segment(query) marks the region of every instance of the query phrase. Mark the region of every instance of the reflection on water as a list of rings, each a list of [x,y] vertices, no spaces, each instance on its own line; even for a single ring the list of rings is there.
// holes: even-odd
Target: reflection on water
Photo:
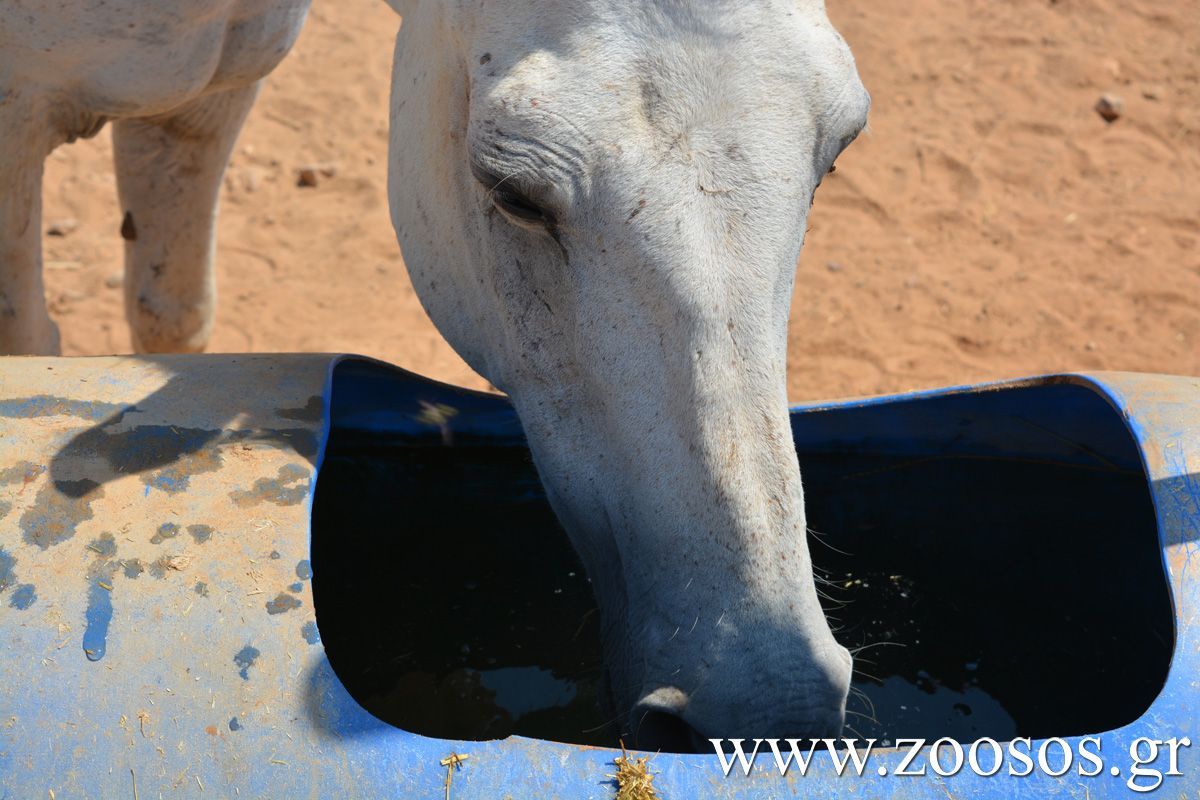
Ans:
[[[962,740],[1090,733],[1109,729],[1138,717],[1163,684],[1172,626],[1146,489],[1136,474],[982,459],[906,461],[883,455],[802,455],[809,521],[820,534],[809,542],[817,565],[826,579],[827,609],[841,641],[858,653],[848,732],[883,739],[948,736]],[[342,441],[333,438],[322,469],[314,509],[314,588],[322,640],[336,671],[353,696],[375,715],[407,730],[442,738],[481,739],[518,735],[613,746],[622,733],[604,699],[597,617],[588,581],[547,504],[526,450],[518,447],[400,446],[383,441]]]
[[[970,686],[960,692],[940,685],[930,678],[913,684],[898,676],[891,676],[879,683],[858,684],[871,701],[876,721],[859,714],[849,714],[849,723],[861,737],[876,738],[888,745],[897,737],[918,729],[928,729],[961,741],[970,741],[987,736],[1001,741],[1018,735],[1016,723],[995,699],[976,686]]]
[[[528,713],[549,709],[568,706],[578,694],[577,686],[571,681],[555,677],[551,671],[537,667],[509,667],[479,672],[479,683],[492,692],[495,704],[504,709],[515,720]]]

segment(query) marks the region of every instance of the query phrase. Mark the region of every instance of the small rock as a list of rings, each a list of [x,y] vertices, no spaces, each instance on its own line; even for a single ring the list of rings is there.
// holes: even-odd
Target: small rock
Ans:
[[[1144,98],[1150,100],[1161,100],[1166,94],[1166,88],[1160,85],[1150,85],[1143,88],[1141,93]]]
[[[104,280],[105,287],[112,289],[120,288],[123,284],[123,274],[118,271],[107,276]]]
[[[320,177],[331,178],[337,174],[337,169],[336,165],[326,163],[324,164],[317,164],[305,165],[298,168],[297,173],[297,186],[302,187],[317,187]]]
[[[1105,121],[1110,123],[1121,117],[1124,107],[1122,99],[1114,94],[1106,93],[1099,98],[1094,107],[1095,110]]]
[[[1088,351],[1095,351],[1097,348],[1097,344],[1093,341],[1087,341],[1084,348]]]
[[[843,270],[843,265],[838,262],[830,261],[826,263],[826,267],[828,271],[833,272],[839,272]]]
[[[300,167],[297,172],[297,186],[302,188],[311,187],[316,187],[318,183],[317,171],[313,168],[309,167]]]
[[[74,218],[67,217],[49,221],[47,228],[47,236],[64,237],[75,231],[79,226],[79,221]]]

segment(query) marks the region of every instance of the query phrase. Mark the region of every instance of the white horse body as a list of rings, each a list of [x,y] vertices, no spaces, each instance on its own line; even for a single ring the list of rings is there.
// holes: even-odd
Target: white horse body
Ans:
[[[124,215],[120,229],[126,241],[126,310],[139,351],[195,351],[204,348],[211,329],[215,291],[212,263],[217,194],[229,153],[263,77],[275,67],[291,47],[304,21],[308,0],[17,0],[0,4],[0,206],[0,353],[57,354],[58,333],[46,310],[41,277],[41,179],[44,159],[57,145],[96,134],[106,121],[112,121],[118,187]]]
[[[552,503],[586,564],[601,608],[613,698],[640,745],[702,748],[701,737],[836,735],[842,726],[851,658],[835,641],[819,605],[808,547],[799,469],[790,434],[785,381],[787,325],[793,278],[814,190],[836,156],[864,126],[869,102],[846,44],[830,25],[820,0],[443,0],[394,0],[403,17],[393,73],[389,194],[393,220],[417,294],[443,334],[474,368],[512,396]]]

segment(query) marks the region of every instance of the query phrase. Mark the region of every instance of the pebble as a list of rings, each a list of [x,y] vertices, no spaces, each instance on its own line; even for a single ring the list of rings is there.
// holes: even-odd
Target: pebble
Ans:
[[[107,288],[112,289],[120,288],[123,284],[123,273],[116,272],[107,276],[104,280],[104,284]]]
[[[47,230],[47,236],[64,237],[75,231],[79,226],[79,222],[76,218],[66,217],[52,220],[48,223]]]
[[[314,164],[301,166],[297,170],[297,186],[302,187],[313,187],[317,186],[321,177],[330,178],[334,177],[337,173],[336,165],[330,164]]]
[[[1095,111],[1107,122],[1111,123],[1121,117],[1124,109],[1124,104],[1122,99],[1118,96],[1109,93],[1105,93],[1099,98],[1094,107]]]

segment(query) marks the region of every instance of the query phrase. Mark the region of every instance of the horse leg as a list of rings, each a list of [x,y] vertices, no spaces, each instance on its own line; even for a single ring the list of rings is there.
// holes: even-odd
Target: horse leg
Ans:
[[[119,195],[124,214],[120,233],[125,240],[125,304],[135,349],[139,352],[202,352],[212,331],[216,291],[214,270],[215,228],[219,190],[232,147],[257,94],[260,82],[203,96],[161,117],[119,120],[113,125],[113,143]]]
[[[42,184],[44,161],[52,148],[52,131],[35,98],[23,97],[20,91],[0,84],[0,354],[57,355],[60,351],[58,330],[47,311],[43,285],[41,236]]]

